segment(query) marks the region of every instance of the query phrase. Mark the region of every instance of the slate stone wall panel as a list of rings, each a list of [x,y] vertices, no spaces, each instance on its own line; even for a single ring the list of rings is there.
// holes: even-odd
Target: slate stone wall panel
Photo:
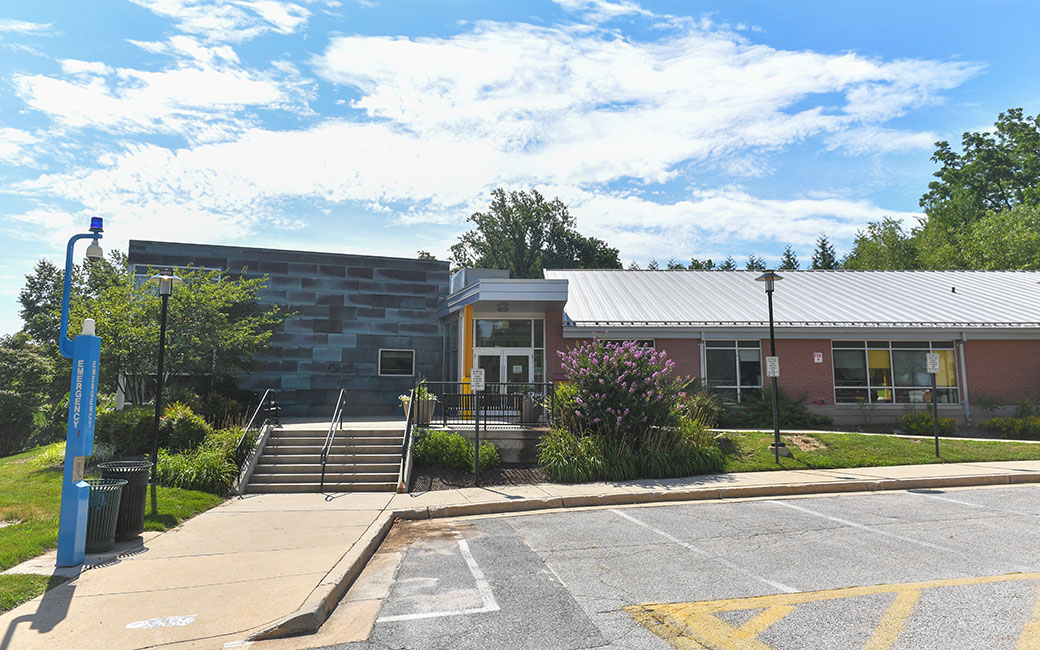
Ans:
[[[441,298],[448,293],[449,268],[446,262],[383,257],[133,240],[129,248],[129,263],[157,267],[205,266],[251,277],[268,276],[267,287],[258,292],[260,303],[280,306],[285,312],[296,312],[271,339],[268,350],[257,358],[251,371],[241,377],[240,386],[258,392],[275,387],[286,416],[330,417],[340,388],[348,388],[348,415],[401,413],[398,397],[416,383],[420,375],[436,380],[442,377],[442,335],[435,311]],[[380,348],[414,349],[416,377],[378,377],[378,352]]]

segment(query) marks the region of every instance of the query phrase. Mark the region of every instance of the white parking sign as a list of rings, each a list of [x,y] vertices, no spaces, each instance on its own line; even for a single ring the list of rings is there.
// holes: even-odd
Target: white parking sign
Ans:
[[[766,356],[766,377],[780,377],[780,369],[779,358],[775,356]]]
[[[471,390],[475,392],[482,392],[485,388],[485,369],[479,368],[475,368],[471,370]]]
[[[940,372],[940,355],[937,353],[929,353],[926,355],[927,373],[936,374]]]

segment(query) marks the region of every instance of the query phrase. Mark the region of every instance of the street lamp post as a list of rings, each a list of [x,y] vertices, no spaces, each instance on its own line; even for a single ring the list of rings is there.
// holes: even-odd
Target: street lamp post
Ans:
[[[157,459],[159,440],[159,429],[162,405],[162,397],[164,382],[164,364],[168,301],[175,284],[182,283],[181,279],[167,269],[149,278],[149,281],[154,282],[158,285],[158,290],[161,300],[159,351],[156,383],[155,406],[152,452],[152,470],[154,479],[157,466]]]
[[[84,559],[90,487],[83,479],[84,462],[93,451],[94,425],[101,341],[95,334],[94,319],[84,318],[81,333],[70,341],[68,334],[74,245],[78,240],[88,238],[93,240],[85,254],[90,261],[100,260],[104,255],[98,241],[102,237],[103,227],[102,218],[91,218],[89,233],[75,235],[68,240],[65,269],[61,317],[58,342],[60,355],[72,359],[69,408],[57,550],[57,567],[70,567],[82,564]]]
[[[779,423],[778,394],[778,383],[779,365],[776,353],[773,307],[773,294],[775,287],[775,282],[783,278],[773,270],[767,270],[755,280],[764,283],[768,301],[770,348],[770,357],[767,361],[767,373],[771,379],[773,424],[774,430],[774,440],[770,447],[774,451],[776,463],[779,463],[779,456],[790,456],[790,452],[780,438]]]

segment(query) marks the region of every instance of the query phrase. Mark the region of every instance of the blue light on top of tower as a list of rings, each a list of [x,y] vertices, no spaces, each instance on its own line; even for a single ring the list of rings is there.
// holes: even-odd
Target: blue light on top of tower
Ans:
[[[97,232],[103,230],[103,217],[92,217],[89,230]]]

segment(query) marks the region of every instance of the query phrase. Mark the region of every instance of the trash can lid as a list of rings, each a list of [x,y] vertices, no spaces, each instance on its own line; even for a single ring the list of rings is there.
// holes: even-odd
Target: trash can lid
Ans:
[[[92,491],[98,490],[103,491],[110,491],[120,489],[128,483],[125,479],[87,479],[86,480]]]
[[[96,464],[99,469],[109,471],[133,471],[145,469],[150,469],[152,465],[151,461],[139,460],[121,460],[117,461],[110,461]]]

